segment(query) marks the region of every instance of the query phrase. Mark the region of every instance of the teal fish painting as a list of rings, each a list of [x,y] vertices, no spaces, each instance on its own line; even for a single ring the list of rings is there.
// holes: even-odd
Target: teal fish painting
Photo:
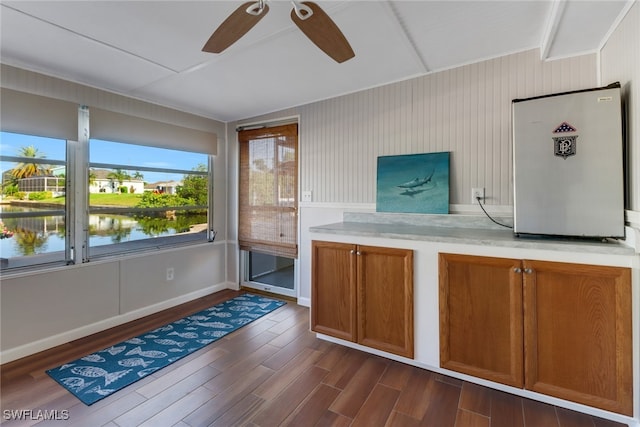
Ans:
[[[433,214],[449,214],[449,178],[450,152],[431,153],[385,156],[377,157],[376,212],[410,213]]]

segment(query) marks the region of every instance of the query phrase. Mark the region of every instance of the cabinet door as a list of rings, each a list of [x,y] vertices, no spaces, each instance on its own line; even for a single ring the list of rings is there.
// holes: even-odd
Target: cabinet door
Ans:
[[[525,261],[524,266],[530,274],[524,274],[525,354],[526,388],[542,393],[631,416],[632,412],[631,274],[628,268],[609,267],[535,261]]]
[[[413,359],[414,347],[413,332],[414,328],[413,319],[413,254],[412,250],[385,248],[366,246],[358,246],[357,264],[358,268],[358,342],[367,346]]]
[[[523,333],[521,260],[449,254],[439,255],[440,363],[442,367],[474,376],[517,387],[523,387]]]
[[[316,332],[355,342],[356,338],[356,264],[355,245],[329,242],[312,241],[312,284],[311,307],[311,329]]]

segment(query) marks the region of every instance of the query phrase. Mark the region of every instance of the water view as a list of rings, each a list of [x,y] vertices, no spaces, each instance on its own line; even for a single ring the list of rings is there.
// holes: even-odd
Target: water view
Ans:
[[[127,214],[89,214],[89,246],[94,247],[129,242],[138,240],[172,235],[182,233],[191,233],[206,230],[207,218],[207,213],[190,213],[181,214],[171,211],[151,213],[147,212],[143,215]],[[38,212],[51,212],[51,208],[44,209],[40,208],[12,206],[8,204],[0,204],[0,213],[29,213],[29,217],[9,218],[2,219],[4,226],[13,233],[11,237],[0,239],[0,253],[2,258],[8,258],[49,253],[65,250],[66,225],[64,215],[38,214]]]
[[[84,262],[87,256],[90,258],[207,239],[209,199],[208,195],[212,184],[208,165],[212,159],[208,154],[91,139],[74,148],[89,154],[89,165],[85,164],[77,158],[67,158],[68,141],[44,137],[0,132],[0,169],[2,181],[0,199],[0,258],[2,270],[63,261],[69,256],[74,262]],[[90,212],[75,220],[87,226],[71,227],[73,218],[67,204],[74,206],[85,196],[69,190],[77,188],[76,182],[70,182],[69,171],[77,181],[76,170],[87,167],[85,189]],[[79,248],[79,240],[86,240],[88,248]],[[77,249],[72,253],[66,254],[66,249]]]

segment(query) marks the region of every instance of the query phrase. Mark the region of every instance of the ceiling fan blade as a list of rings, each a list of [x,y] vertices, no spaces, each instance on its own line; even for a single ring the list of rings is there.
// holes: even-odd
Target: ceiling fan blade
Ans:
[[[294,22],[307,37],[318,47],[337,62],[341,63],[355,56],[355,54],[349,43],[341,31],[329,16],[314,2],[304,1],[301,4],[311,9],[312,13],[310,16],[299,17],[294,8],[291,12],[291,17]]]
[[[237,41],[260,21],[268,12],[269,8],[266,3],[261,3],[262,10],[256,9],[257,3],[253,1],[245,3],[236,9],[215,31],[206,43],[202,49],[205,52],[216,53],[220,53]],[[251,7],[253,13],[247,12]]]

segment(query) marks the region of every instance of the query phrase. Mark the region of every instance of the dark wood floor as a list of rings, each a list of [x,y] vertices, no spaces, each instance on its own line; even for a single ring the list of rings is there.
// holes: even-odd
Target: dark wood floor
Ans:
[[[175,363],[91,406],[86,406],[47,376],[45,370],[140,334],[237,295],[233,290],[218,293],[56,348],[1,366],[1,404],[3,424],[7,426],[34,425],[34,421],[5,420],[6,410],[26,410],[68,411],[68,421],[44,421],[36,425],[119,426],[293,426],[332,426],[537,427],[606,427],[623,425],[493,390],[317,339],[309,330],[307,308],[291,303]]]

